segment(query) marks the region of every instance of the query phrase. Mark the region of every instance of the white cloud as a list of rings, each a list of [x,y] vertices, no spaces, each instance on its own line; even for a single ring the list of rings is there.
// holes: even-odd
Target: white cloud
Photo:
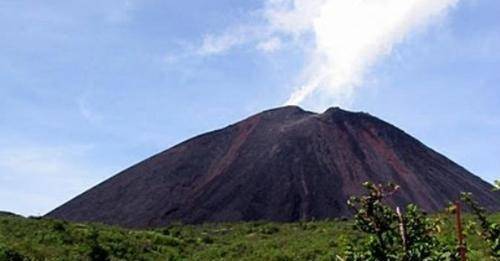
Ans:
[[[265,52],[272,52],[276,51],[280,49],[282,44],[281,39],[277,37],[273,37],[271,38],[266,40],[258,43],[256,47],[259,50]]]
[[[221,53],[225,51],[242,42],[241,38],[237,35],[226,34],[226,35],[215,37],[217,36],[211,35],[206,35],[203,40],[203,43],[199,50],[199,54],[204,55],[209,55],[214,54]]]
[[[265,7],[262,12],[264,17],[268,22],[269,25],[274,31],[292,34],[297,36],[304,33],[312,28],[314,19],[320,14],[321,8],[325,1],[321,0],[266,0]]]
[[[202,56],[209,55],[220,54],[234,47],[245,43],[252,40],[256,38],[256,28],[248,26],[238,26],[240,27],[231,28],[227,31],[219,35],[215,34],[208,34],[204,36],[203,41],[200,48],[198,49],[197,54]]]
[[[254,34],[249,34],[231,28],[220,35],[208,35],[204,40],[200,53],[206,55],[221,53],[239,45],[252,43],[256,45],[256,49],[265,52],[274,51],[280,48],[286,39],[301,42],[301,46],[308,57],[303,70],[303,81],[290,95],[286,104],[302,104],[309,100],[309,104],[315,104],[318,109],[336,103],[343,105],[348,103],[357,86],[362,84],[365,73],[381,58],[391,53],[392,49],[408,35],[428,25],[456,4],[459,0],[292,0],[266,0],[260,14],[267,24],[263,27],[246,25],[242,28],[253,28]]]
[[[291,30],[289,20],[302,19],[304,25],[299,29],[304,30],[304,26],[313,33],[315,40],[315,45],[309,61],[309,71],[305,83],[297,88],[290,96],[286,104],[301,104],[307,98],[315,95],[321,97],[331,97],[326,103],[334,102],[341,103],[349,99],[357,86],[362,83],[364,74],[378,59],[390,53],[394,46],[403,40],[405,36],[433,20],[455,4],[458,0],[349,0],[327,0],[310,2],[309,0],[294,0],[292,8],[277,15],[277,19],[272,15],[270,21],[275,21],[276,28],[286,33],[298,33],[292,28]],[[306,12],[298,7],[308,5],[310,10]],[[311,12],[318,15],[309,16]]]

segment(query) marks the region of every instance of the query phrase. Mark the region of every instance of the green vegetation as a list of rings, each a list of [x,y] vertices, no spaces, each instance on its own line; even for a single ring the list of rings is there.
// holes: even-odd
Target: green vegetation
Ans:
[[[488,244],[490,248],[490,255],[500,260],[500,224],[497,222],[491,222],[488,218],[486,214],[486,210],[479,205],[473,198],[471,193],[461,193],[461,200],[467,204],[471,209],[474,214],[479,225],[480,229],[478,229],[476,221],[469,221],[468,226],[485,240]]]
[[[442,227],[447,217],[440,215],[429,216],[424,213],[415,205],[409,204],[403,213],[398,207],[393,208],[382,201],[398,191],[400,187],[391,183],[385,186],[381,184],[373,184],[366,181],[363,185],[367,191],[365,195],[358,197],[352,197],[348,202],[349,207],[354,211],[354,228],[367,234],[361,241],[350,245],[345,253],[345,257],[336,257],[341,260],[356,261],[376,260],[393,261],[414,261],[424,260],[428,261],[455,260],[465,261],[469,255],[470,260],[500,260],[500,226],[497,220],[491,220],[487,215],[486,210],[475,201],[471,193],[461,193],[461,203],[456,202],[447,209],[448,213],[455,214],[456,231],[458,240],[453,241],[446,238],[447,234],[442,234]],[[462,203],[468,206],[473,216],[468,218],[466,222],[467,226],[463,230],[462,210]],[[478,240],[471,235],[478,235],[483,239],[482,246],[471,244]],[[469,241],[466,240],[466,235],[469,235]]]
[[[353,228],[355,222],[337,220],[312,222],[282,223],[252,222],[247,223],[191,225],[173,225],[162,229],[152,230],[130,230],[104,225],[71,223],[48,219],[25,218],[9,215],[0,215],[0,260],[337,260],[336,256],[343,257],[353,246],[362,245],[368,235]],[[453,215],[443,213],[433,216],[440,219],[439,229],[436,233],[440,241],[449,245],[456,244]],[[490,249],[489,245],[476,233],[466,234],[470,260],[486,260]],[[500,220],[500,214],[489,215],[490,220],[496,223]],[[466,215],[465,220],[472,220],[472,216]]]
[[[386,186],[373,184],[369,182],[362,184],[367,190],[367,194],[360,197],[352,197],[348,203],[355,213],[355,228],[368,234],[360,244],[350,246],[346,254],[345,260],[357,260],[361,261],[370,260],[392,260],[396,261],[423,260],[458,260],[458,255],[454,244],[451,245],[439,240],[438,231],[440,218],[427,216],[416,206],[411,204],[406,207],[406,211],[403,214],[398,208],[394,209],[383,203],[383,199],[390,196],[399,190],[399,186],[392,184]]]
[[[495,180],[494,183],[494,187],[495,185],[494,191],[500,191],[500,180]]]
[[[133,230],[98,224],[82,224],[42,218],[26,218],[6,212],[0,212],[0,261],[49,260],[263,260],[337,260],[354,261],[369,260],[406,261],[459,260],[458,249],[466,250],[468,260],[500,260],[500,213],[486,215],[486,211],[475,201],[470,193],[462,193],[461,200],[472,212],[463,216],[464,229],[462,233],[465,241],[463,245],[457,244],[454,212],[461,213],[452,206],[442,213],[429,216],[424,213],[415,205],[408,205],[403,212],[384,203],[383,199],[397,192],[400,188],[392,183],[385,186],[365,182],[364,186],[367,190],[366,194],[360,197],[353,197],[347,202],[354,212],[354,219],[349,221],[339,220],[286,223],[258,222],[193,225],[171,225],[165,228],[150,230]]]

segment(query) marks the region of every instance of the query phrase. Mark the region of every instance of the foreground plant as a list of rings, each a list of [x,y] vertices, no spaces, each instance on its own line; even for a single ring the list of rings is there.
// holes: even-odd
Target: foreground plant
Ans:
[[[0,260],[15,261],[19,261],[30,260],[28,259],[16,251],[5,246],[0,243]]]
[[[383,199],[392,195],[399,190],[399,186],[390,183],[386,186],[382,185],[376,185],[366,181],[363,185],[367,191],[366,195],[359,197],[352,197],[348,202],[349,207],[355,212],[355,228],[370,235],[363,244],[349,247],[345,257],[339,259],[348,261],[363,260],[402,260],[406,261],[421,260],[458,260],[457,255],[453,247],[442,244],[437,237],[438,225],[438,221],[428,217],[415,205],[408,205],[404,214],[397,209],[395,210],[383,202]]]
[[[486,210],[480,206],[478,202],[473,199],[471,193],[461,193],[461,199],[465,204],[469,206],[472,212],[475,216],[479,222],[481,229],[478,233],[488,244],[490,248],[490,253],[492,257],[500,259],[500,225],[496,223],[489,221],[486,215]]]

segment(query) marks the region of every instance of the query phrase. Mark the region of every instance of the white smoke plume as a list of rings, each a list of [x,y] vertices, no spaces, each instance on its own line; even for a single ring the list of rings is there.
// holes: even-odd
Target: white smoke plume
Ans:
[[[203,55],[216,55],[240,45],[254,44],[256,49],[268,53],[277,51],[292,40],[293,46],[302,48],[306,56],[306,63],[297,86],[286,101],[287,105],[312,105],[317,110],[333,104],[348,106],[356,88],[362,84],[364,75],[379,59],[391,53],[392,49],[409,35],[427,26],[447,13],[459,0],[264,0],[264,8],[259,11],[266,23],[238,25],[220,34],[207,34],[196,54]]]
[[[427,25],[432,21],[446,13],[449,8],[454,6],[458,0],[268,0],[265,9],[265,15],[273,31],[279,34],[286,34],[298,37],[309,34],[313,39],[313,47],[304,74],[304,83],[291,94],[286,104],[293,105],[301,104],[308,98],[312,98],[315,103],[349,100],[355,88],[361,84],[365,73],[379,58],[389,54],[395,45],[399,43],[410,33]]]

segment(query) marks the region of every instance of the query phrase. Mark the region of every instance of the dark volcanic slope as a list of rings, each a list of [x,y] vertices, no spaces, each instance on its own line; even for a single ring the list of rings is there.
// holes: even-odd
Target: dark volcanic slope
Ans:
[[[401,185],[403,191],[394,198],[394,203],[400,205],[412,201],[429,211],[441,209],[448,202],[455,199],[460,191],[471,191],[483,205],[496,209],[500,206],[500,201],[491,191],[490,185],[395,127],[365,113],[352,113],[334,107],[321,114],[306,112],[299,108],[290,106],[263,112],[231,126],[193,138],[146,160],[122,172],[49,213],[50,217],[76,221],[94,221],[133,227],[151,227],[164,225],[176,220],[191,223],[221,221],[259,220],[292,221],[304,219],[317,219],[350,215],[345,203],[350,194],[360,194],[362,182],[369,180],[376,182],[392,181]]]

